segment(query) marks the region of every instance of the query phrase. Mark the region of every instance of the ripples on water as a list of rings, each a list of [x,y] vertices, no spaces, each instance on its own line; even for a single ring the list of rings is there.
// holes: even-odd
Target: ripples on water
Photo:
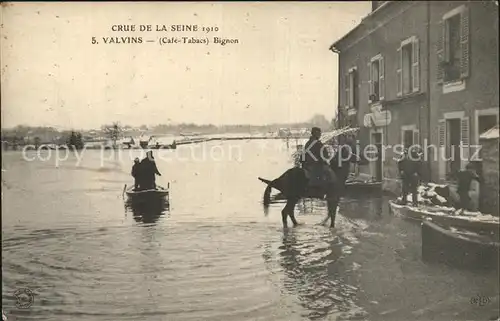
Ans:
[[[389,217],[383,200],[345,200],[341,205],[336,231],[315,224],[323,219],[327,209],[323,201],[303,201],[297,207],[297,218],[306,225],[282,231],[280,210],[284,204],[274,204],[264,213],[260,204],[264,187],[256,176],[274,178],[289,166],[289,152],[263,149],[254,143],[241,143],[245,163],[233,160],[211,163],[185,160],[181,163],[163,163],[157,160],[162,176],[158,183],[172,182],[171,205],[128,206],[122,198],[123,185],[131,183],[128,162],[110,162],[100,167],[98,152],[87,154],[78,168],[68,162],[56,168],[48,163],[20,161],[16,153],[6,153],[1,167],[7,169],[2,178],[2,229],[3,309],[20,320],[262,320],[310,320],[361,319],[400,320],[416,319],[413,313],[431,305],[421,297],[439,302],[461,291],[461,297],[484,288],[489,279],[430,268],[422,264],[419,255],[419,227]],[[15,307],[14,291],[25,286],[36,293],[33,307],[24,310]],[[455,313],[456,305],[443,308],[439,305],[432,311]],[[448,289],[454,283],[453,292]]]
[[[34,318],[132,320],[140,318],[187,320],[241,320],[261,318],[282,320],[301,319],[298,315],[314,320],[330,314],[348,311],[354,307],[355,289],[341,279],[346,270],[341,261],[344,256],[342,239],[333,232],[321,227],[305,227],[283,233],[279,228],[260,224],[201,224],[181,223],[163,227],[138,219],[142,224],[133,229],[126,227],[114,227],[83,231],[78,229],[38,230],[26,231],[24,236],[3,239],[3,247],[8,256],[3,265],[5,294],[19,287],[28,287],[36,292],[36,306],[23,312],[25,318]],[[6,295],[3,304],[12,309],[13,296]]]

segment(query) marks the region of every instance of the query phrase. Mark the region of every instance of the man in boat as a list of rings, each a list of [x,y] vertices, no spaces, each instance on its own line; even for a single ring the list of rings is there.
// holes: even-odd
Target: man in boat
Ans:
[[[412,195],[413,206],[418,206],[418,195],[417,190],[421,175],[421,167],[420,156],[419,151],[415,148],[411,148],[409,149],[405,149],[404,153],[398,163],[398,167],[402,181],[402,197],[401,204],[406,204],[407,200],[407,196],[410,192]]]
[[[139,158],[135,158],[134,160],[134,164],[132,167],[131,175],[133,176],[134,180],[134,190],[138,190],[140,187],[141,176],[140,169],[140,162]]]
[[[141,176],[143,177],[144,187],[141,183],[141,189],[156,189],[156,185],[155,181],[156,175],[162,176],[160,175],[162,174],[158,171],[152,151],[148,151],[145,158],[140,162],[141,170]]]
[[[302,166],[311,185],[315,187],[320,186],[324,186],[333,182],[335,175],[329,165],[330,157],[329,153],[325,145],[320,140],[322,134],[321,129],[317,127],[313,127],[311,131],[311,136],[304,146],[301,162]]]
[[[472,183],[475,179],[479,183],[479,177],[477,173],[473,164],[469,162],[466,166],[465,170],[459,171],[457,175],[457,181],[458,185],[457,187],[457,191],[459,198],[459,206],[458,210],[462,212],[465,210],[471,210],[471,201],[470,192]]]

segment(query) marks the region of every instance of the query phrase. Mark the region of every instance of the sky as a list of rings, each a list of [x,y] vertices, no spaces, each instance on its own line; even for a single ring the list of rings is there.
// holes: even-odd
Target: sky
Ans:
[[[370,11],[370,2],[298,2],[166,3],[86,3],[26,2],[1,6],[1,123],[2,127],[22,125],[91,129],[116,121],[133,126],[175,123],[220,124],[264,124],[306,121],[315,114],[323,114],[329,119],[334,117],[337,104],[338,56],[329,50],[329,46],[357,25]],[[143,43],[104,43],[103,37],[142,37]],[[169,30],[172,25],[198,25],[198,32],[162,31],[164,24]],[[213,43],[214,37],[236,39],[238,43],[222,45]],[[184,43],[182,37],[208,39],[210,44]],[[136,31],[112,31],[114,25],[135,25]],[[160,45],[160,38],[179,38],[181,43]],[[139,31],[139,25],[151,25],[152,31]],[[217,27],[218,31],[202,31],[201,27]],[[92,44],[92,36],[100,43]]]

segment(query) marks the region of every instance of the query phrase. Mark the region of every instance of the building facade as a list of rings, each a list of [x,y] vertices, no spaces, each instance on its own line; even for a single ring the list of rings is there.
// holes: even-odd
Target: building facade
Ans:
[[[362,170],[363,174],[383,181],[384,189],[396,192],[400,190],[396,160],[405,146],[420,145],[426,152],[424,179],[437,182],[448,180],[455,171],[463,168],[469,159],[475,155],[480,134],[498,123],[498,5],[493,1],[454,1],[438,2],[400,1],[372,1],[372,11],[358,26],[332,45],[331,50],[339,54],[339,122],[343,125],[350,125],[360,127],[358,139],[361,150],[368,145],[375,146],[378,157]]]

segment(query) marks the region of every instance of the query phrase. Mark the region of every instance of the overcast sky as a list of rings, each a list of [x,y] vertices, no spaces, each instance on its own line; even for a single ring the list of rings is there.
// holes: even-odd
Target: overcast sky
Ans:
[[[329,46],[359,23],[370,10],[370,2],[264,3],[44,3],[30,2],[2,6],[2,36],[1,49],[2,77],[1,97],[2,128],[20,124],[33,125],[45,125],[67,128],[95,128],[115,120],[132,125],[184,122],[222,124],[261,124],[303,121],[318,113],[333,118],[337,101],[337,56],[328,50]],[[214,44],[172,44],[160,46],[157,39],[161,37],[183,36],[208,37],[212,43],[214,37],[238,39],[239,43],[222,46]],[[156,32],[156,25],[172,25],[177,24],[195,24],[199,26],[217,26],[220,31],[211,33]],[[152,24],[153,32],[112,32],[111,27],[117,24]],[[104,44],[102,37],[143,37],[143,44]],[[100,42],[96,45],[90,44],[93,36]],[[147,39],[156,40],[148,44]]]

